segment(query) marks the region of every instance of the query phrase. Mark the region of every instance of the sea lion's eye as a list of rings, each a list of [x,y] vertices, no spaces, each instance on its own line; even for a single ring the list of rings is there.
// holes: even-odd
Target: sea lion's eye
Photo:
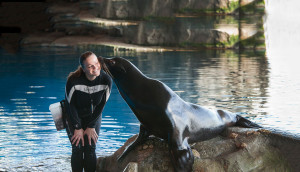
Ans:
[[[113,65],[116,63],[114,60],[110,60],[110,64]]]

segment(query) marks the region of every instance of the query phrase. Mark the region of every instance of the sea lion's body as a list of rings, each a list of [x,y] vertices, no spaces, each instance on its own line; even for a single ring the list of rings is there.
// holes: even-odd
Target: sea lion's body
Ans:
[[[131,63],[125,59],[121,58],[115,58],[111,59],[104,59],[105,67],[108,73],[112,76],[114,81],[118,88],[120,93],[141,123],[139,136],[123,153],[120,158],[121,159],[135,146],[145,141],[145,140],[150,134],[161,138],[167,141],[169,146],[171,157],[175,171],[191,171],[194,158],[189,143],[205,140],[214,137],[224,130],[226,127],[235,125],[242,118],[240,124],[247,127],[259,127],[259,126],[239,116],[227,111],[219,110],[215,111],[207,109],[198,105],[186,102],[180,98],[177,94],[166,85],[158,80],[152,79],[147,77],[141,72]]]

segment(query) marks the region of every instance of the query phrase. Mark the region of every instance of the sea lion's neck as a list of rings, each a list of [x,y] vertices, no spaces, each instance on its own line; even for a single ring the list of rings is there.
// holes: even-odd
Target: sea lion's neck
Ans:
[[[134,103],[135,99],[135,97],[137,97],[144,94],[147,90],[149,86],[149,84],[146,84],[150,81],[149,80],[146,76],[141,73],[135,73],[135,75],[130,75],[130,77],[122,78],[124,79],[115,81],[116,84],[121,95],[128,104],[130,104]]]

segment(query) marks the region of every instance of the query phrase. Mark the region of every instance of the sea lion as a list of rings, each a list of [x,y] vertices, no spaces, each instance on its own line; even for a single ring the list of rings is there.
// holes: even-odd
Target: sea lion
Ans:
[[[121,95],[141,123],[139,134],[136,140],[129,145],[117,160],[122,160],[128,152],[138,145],[142,143],[151,135],[164,139],[168,143],[171,160],[175,171],[192,171],[192,166],[194,161],[194,157],[191,149],[189,143],[206,140],[214,137],[223,131],[227,126],[240,125],[246,127],[260,127],[260,126],[240,116],[230,112],[222,110],[213,111],[192,103],[187,102],[182,99],[171,89],[165,84],[157,80],[145,76],[139,69],[126,59],[118,57],[109,59],[105,57],[103,68],[113,79]]]

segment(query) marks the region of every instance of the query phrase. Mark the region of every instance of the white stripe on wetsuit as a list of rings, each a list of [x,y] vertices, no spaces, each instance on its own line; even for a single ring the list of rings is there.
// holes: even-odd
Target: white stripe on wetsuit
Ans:
[[[104,90],[106,90],[106,101],[107,101],[110,95],[110,91],[108,85],[97,85],[89,87],[90,86],[82,85],[74,85],[71,89],[69,93],[69,95],[67,95],[66,96],[68,102],[70,103],[72,96],[75,91],[76,90],[81,91],[86,93],[91,94]],[[67,92],[65,93],[67,94]]]

